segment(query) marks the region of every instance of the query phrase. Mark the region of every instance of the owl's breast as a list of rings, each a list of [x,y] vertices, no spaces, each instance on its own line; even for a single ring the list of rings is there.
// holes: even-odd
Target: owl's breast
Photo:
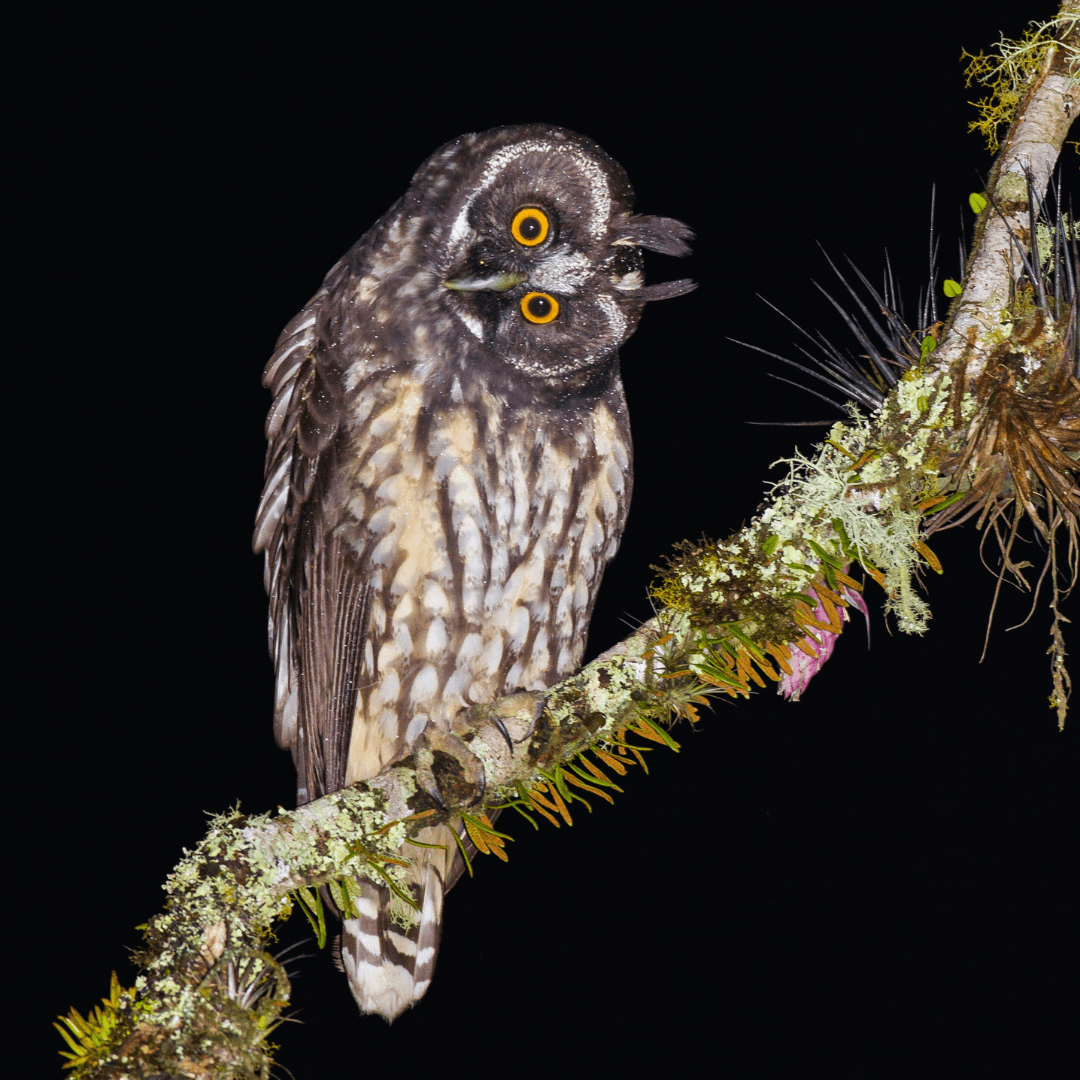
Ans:
[[[350,748],[347,782],[372,776],[405,752],[430,720],[446,723],[459,709],[518,689],[544,689],[580,665],[589,618],[604,566],[615,553],[625,520],[631,482],[629,436],[619,395],[577,413],[572,424],[551,415],[511,407],[481,386],[467,396],[459,387],[435,403],[412,374],[398,373],[358,393],[335,487],[343,513],[339,524],[370,589],[370,614]]]

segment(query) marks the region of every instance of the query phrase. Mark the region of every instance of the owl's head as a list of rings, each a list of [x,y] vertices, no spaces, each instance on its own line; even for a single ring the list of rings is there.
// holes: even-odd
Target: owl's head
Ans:
[[[538,124],[506,127],[459,138],[440,149],[419,169],[405,198],[404,213],[424,226],[423,248],[438,283],[439,306],[450,312],[487,351],[526,376],[556,380],[606,363],[633,332],[646,301],[681,295],[695,287],[688,279],[646,287],[643,282],[641,248],[674,255],[687,254],[691,229],[673,219],[632,214],[633,192],[623,169],[592,141],[567,130]]]

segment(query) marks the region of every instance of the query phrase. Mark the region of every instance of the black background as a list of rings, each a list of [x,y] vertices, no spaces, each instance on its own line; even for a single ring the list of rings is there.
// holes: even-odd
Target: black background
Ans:
[[[755,293],[846,345],[845,329],[809,281],[829,276],[816,240],[878,279],[887,247],[911,308],[925,279],[930,187],[936,182],[943,274],[958,277],[955,237],[992,158],[973,133],[958,57],[1024,27],[1013,6],[911,3],[868,25],[863,4],[812,5],[785,19],[770,4],[705,22],[678,6],[635,18],[614,9],[593,24],[571,5],[518,11],[447,6],[434,18],[410,9],[375,19],[315,7],[288,19],[252,9],[247,17],[55,15],[19,30],[14,220],[23,237],[7,337],[9,414],[17,705],[8,722],[10,790],[9,980],[28,1008],[21,1035],[41,1076],[60,1066],[52,1016],[97,1001],[113,969],[130,985],[137,925],[160,907],[162,880],[214,811],[292,805],[290,758],[273,746],[262,571],[248,544],[262,474],[263,366],[278,333],[344,250],[404,191],[413,170],[446,139],[501,123],[545,120],[591,135],[628,169],[641,211],[683,218],[699,234],[691,259],[650,261],[652,281],[689,274],[702,283],[692,296],[651,306],[622,359],[638,457],[634,505],[621,551],[605,578],[589,642],[594,655],[647,615],[650,569],[679,538],[729,533],[754,513],[776,459],[821,437],[821,429],[748,426],[747,421],[835,418],[830,407],[769,377],[780,365],[725,341],[727,334],[792,356],[794,333]],[[1046,606],[1019,630],[1028,600],[1006,589],[985,662],[978,663],[994,579],[979,563],[973,527],[934,538],[946,574],[926,582],[935,618],[922,639],[887,630],[872,586],[872,650],[859,618],[799,705],[765,692],[740,705],[721,704],[616,801],[558,831],[514,822],[509,866],[488,859],[449,897],[439,972],[425,1000],[391,1027],[360,1015],[326,956],[301,960],[280,1060],[298,1080],[322,1076],[655,1071],[750,1077],[1059,1076],[1066,1057],[1075,915],[1073,803],[1077,718],[1059,735],[1051,711]],[[306,935],[298,915],[280,931],[283,946]]]

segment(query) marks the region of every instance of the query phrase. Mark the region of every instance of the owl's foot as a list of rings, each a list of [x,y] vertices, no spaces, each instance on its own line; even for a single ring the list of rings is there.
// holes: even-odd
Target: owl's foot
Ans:
[[[523,779],[531,776],[536,763],[536,754],[515,755],[515,748],[532,737],[544,711],[547,696],[542,692],[530,691],[512,695],[491,703],[481,703],[462,710],[451,721],[451,732],[429,723],[414,748],[417,783],[442,810],[464,809],[475,804],[483,797],[486,787],[485,759],[503,777],[520,768]],[[483,746],[483,760],[469,747],[477,738]]]
[[[525,691],[504,697],[492,703],[480,703],[460,711],[451,721],[451,730],[469,742],[478,735],[490,744],[491,734],[484,732],[485,726],[491,726],[504,742],[511,757],[513,757],[516,745],[531,738],[546,706],[547,696],[543,691]]]
[[[486,787],[485,771],[482,762],[457,735],[430,724],[416,744],[415,753],[417,782],[439,807],[445,810],[472,806],[482,798]]]

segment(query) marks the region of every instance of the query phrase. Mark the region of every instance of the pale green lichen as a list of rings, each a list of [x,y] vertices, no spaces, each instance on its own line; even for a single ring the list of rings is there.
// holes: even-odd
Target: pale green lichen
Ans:
[[[1054,252],[1057,230],[1041,220],[1036,223],[1036,247],[1040,266],[1045,272],[1050,266],[1050,262]],[[1080,221],[1072,221],[1068,212],[1062,214],[1062,228],[1064,240],[1080,240]]]
[[[1076,30],[1079,19],[1075,5],[1068,5],[1051,19],[1040,22],[1032,21],[1020,40],[1011,40],[1002,35],[996,46],[997,54],[971,54],[962,49],[961,57],[970,60],[965,72],[967,87],[975,82],[987,88],[987,96],[972,103],[978,111],[978,118],[969,123],[968,131],[979,131],[986,138],[989,151],[994,154],[999,149],[998,128],[1011,123],[1021,100],[1034,75],[1041,67],[1049,48],[1056,44],[1064,56],[1069,88],[1074,91],[1080,83],[1080,50],[1076,42]]]
[[[870,422],[852,406],[850,424],[833,426],[830,442],[843,447],[847,454],[826,443],[813,458],[800,455],[787,460],[789,474],[773,488],[786,490],[776,501],[768,521],[769,528],[781,536],[788,568],[798,576],[800,586],[809,585],[822,571],[821,562],[806,542],[835,543],[840,535],[832,523],[839,520],[860,561],[881,571],[885,578],[886,610],[896,615],[900,629],[913,634],[925,631],[929,617],[929,606],[914,591],[912,581],[922,560],[914,544],[918,540],[919,514],[903,504],[911,499],[911,492],[897,486],[900,470],[891,454],[878,457],[855,472],[852,464],[874,447]],[[897,450],[897,457],[909,471],[919,464],[918,452],[907,444]],[[801,507],[800,513],[785,513],[792,504]],[[917,489],[926,485],[916,482]]]
[[[913,368],[902,377],[879,415],[870,419],[852,404],[848,421],[835,423],[827,439],[809,455],[799,453],[774,464],[787,465],[787,473],[769,488],[770,505],[741,532],[723,542],[683,546],[652,590],[658,601],[689,614],[701,628],[734,620],[758,644],[792,642],[800,633],[794,622],[794,603],[814,594],[815,584],[829,576],[821,552],[840,564],[856,560],[882,581],[886,594],[885,607],[905,633],[924,632],[931,612],[913,583],[927,561],[920,547],[921,502],[938,495],[946,482],[941,472],[943,459],[957,447],[975,406],[970,397],[954,403],[950,375]],[[787,636],[781,625],[786,610]]]

